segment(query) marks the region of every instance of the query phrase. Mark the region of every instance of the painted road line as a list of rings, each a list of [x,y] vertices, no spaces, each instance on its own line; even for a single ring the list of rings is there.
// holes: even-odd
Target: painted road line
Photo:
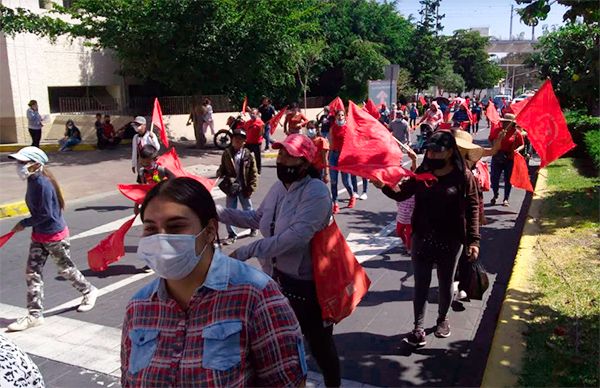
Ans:
[[[111,284],[98,290],[98,297],[100,297],[114,291],[140,280],[155,274],[151,269],[147,272],[140,273],[133,275],[129,276],[126,278]],[[57,306],[43,312],[48,315],[55,312],[59,312],[63,310],[68,309],[79,306],[82,298],[80,297],[74,299]]]
[[[120,378],[120,350],[121,330],[119,329],[55,315],[46,317],[43,325],[20,332],[8,332],[4,334],[13,341],[25,352],[38,356],[101,373],[108,374]],[[0,315],[5,319],[11,320],[27,315],[26,309],[0,303]]]
[[[346,238],[348,244],[351,250],[354,254],[358,262],[362,263],[380,255],[394,247],[401,245],[401,240],[397,237],[389,237],[375,236],[371,234],[355,233],[350,233]]]

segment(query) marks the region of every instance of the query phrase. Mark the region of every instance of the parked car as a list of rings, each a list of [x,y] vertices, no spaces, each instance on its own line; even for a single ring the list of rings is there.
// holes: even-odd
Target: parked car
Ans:
[[[512,101],[512,97],[510,95],[500,94],[499,95],[495,95],[493,99],[494,104],[499,112],[504,106],[504,104],[508,104]]]
[[[515,98],[512,102],[512,103],[516,103],[524,100],[533,96],[535,94],[533,93],[524,93]]]

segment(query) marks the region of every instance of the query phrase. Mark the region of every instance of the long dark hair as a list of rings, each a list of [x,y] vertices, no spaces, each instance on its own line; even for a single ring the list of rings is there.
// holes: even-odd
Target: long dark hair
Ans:
[[[140,213],[142,221],[144,220],[144,214],[148,205],[153,199],[158,197],[165,198],[188,207],[194,212],[199,219],[202,226],[205,227],[211,219],[217,219],[217,213],[214,201],[210,193],[205,186],[192,178],[184,177],[179,178],[164,180],[151,189],[146,196],[142,205]]]
[[[54,187],[61,210],[64,210],[65,206],[65,201],[63,196],[62,191],[56,179],[49,169],[45,166],[43,166],[42,170],[42,174],[48,178]]]

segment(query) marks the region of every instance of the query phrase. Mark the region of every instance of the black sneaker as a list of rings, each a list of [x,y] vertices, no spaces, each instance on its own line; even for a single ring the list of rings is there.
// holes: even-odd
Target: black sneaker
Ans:
[[[416,347],[421,347],[426,345],[426,335],[424,330],[420,329],[415,329],[406,337],[402,340],[409,344]]]
[[[249,236],[252,237],[256,237],[258,235],[258,231],[256,229],[252,229]]]
[[[491,205],[495,205],[498,198],[499,197],[495,196],[491,199],[490,203]]]
[[[438,322],[435,330],[434,335],[439,338],[446,338],[450,336],[451,334],[449,323],[447,319],[446,320],[440,321]]]

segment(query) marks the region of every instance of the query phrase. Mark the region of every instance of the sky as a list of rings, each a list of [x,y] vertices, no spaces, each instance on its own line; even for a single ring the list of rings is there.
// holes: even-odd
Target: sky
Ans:
[[[439,13],[445,15],[441,22],[444,27],[442,34],[451,35],[454,30],[481,27],[489,27],[489,34],[500,39],[509,39],[511,3],[516,9],[525,5],[517,5],[515,1],[507,0],[442,0]],[[563,25],[562,16],[568,8],[558,4],[553,4],[547,19],[539,23],[535,30],[535,38],[541,35],[543,25]],[[398,0],[397,10],[406,17],[412,13],[416,21],[420,19],[419,11],[420,5],[418,0]],[[517,37],[521,32],[525,32],[524,39],[531,39],[531,27],[527,26],[520,21],[519,15],[515,11],[513,15],[513,37]]]

